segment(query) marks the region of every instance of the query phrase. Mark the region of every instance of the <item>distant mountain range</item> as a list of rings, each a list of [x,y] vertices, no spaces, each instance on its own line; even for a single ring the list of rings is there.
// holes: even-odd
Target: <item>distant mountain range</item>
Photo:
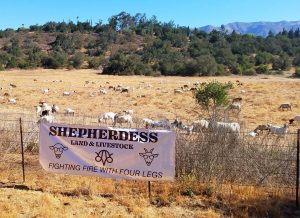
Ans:
[[[243,34],[247,34],[250,33],[259,36],[264,36],[264,37],[268,35],[269,31],[271,31],[275,34],[276,34],[280,32],[284,29],[288,31],[291,29],[297,30],[296,29],[300,28],[300,21],[281,21],[279,22],[250,22],[252,23],[237,22],[231,23],[224,25],[225,29],[230,33],[234,30],[239,33]],[[216,27],[209,25],[205,26],[198,28],[206,32],[210,32],[214,29],[219,30],[222,28],[220,27]]]

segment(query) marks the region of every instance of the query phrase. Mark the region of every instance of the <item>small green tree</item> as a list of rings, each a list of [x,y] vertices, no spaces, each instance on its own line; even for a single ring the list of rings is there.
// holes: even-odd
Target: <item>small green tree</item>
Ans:
[[[218,118],[220,113],[220,109],[222,106],[226,106],[228,103],[228,90],[232,88],[233,86],[231,82],[230,82],[223,84],[219,82],[214,80],[214,81],[210,82],[207,84],[202,86],[198,89],[196,91],[194,94],[197,103],[205,110],[206,110],[211,120],[216,121]]]

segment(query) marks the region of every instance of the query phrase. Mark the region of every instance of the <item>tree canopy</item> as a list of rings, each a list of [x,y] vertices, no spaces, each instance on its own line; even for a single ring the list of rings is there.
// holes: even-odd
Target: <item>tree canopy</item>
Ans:
[[[51,68],[64,68],[68,67],[81,68],[96,68],[100,66],[104,69],[103,73],[111,74],[144,75],[173,75],[196,76],[207,76],[235,74],[250,75],[288,70],[291,66],[300,67],[300,29],[285,31],[284,29],[275,36],[271,31],[266,38],[249,34],[240,34],[234,31],[230,34],[224,28],[220,31],[214,30],[209,33],[188,27],[175,25],[174,22],[159,22],[155,16],[148,18],[145,14],[139,13],[132,15],[126,12],[120,12],[119,14],[111,16],[106,24],[100,20],[95,23],[91,20],[72,22],[48,22],[42,25],[32,25],[27,28],[23,26],[16,30],[10,29],[0,30],[0,70],[15,68],[34,68],[38,67]]]

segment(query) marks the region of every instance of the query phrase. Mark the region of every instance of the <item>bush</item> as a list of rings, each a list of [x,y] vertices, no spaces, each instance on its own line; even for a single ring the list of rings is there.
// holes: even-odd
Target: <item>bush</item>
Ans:
[[[77,52],[74,56],[70,58],[69,65],[70,65],[75,68],[78,69],[80,69],[82,64],[83,64],[84,60],[85,57],[83,53],[79,52]]]
[[[260,64],[256,69],[256,73],[259,74],[267,74],[268,72],[268,66],[264,64]]]
[[[248,76],[252,76],[256,75],[256,72],[254,68],[249,68],[245,70],[244,69],[243,75]]]
[[[47,68],[51,68],[56,69],[65,67],[67,59],[67,54],[64,52],[53,52],[52,54],[48,56],[44,56],[42,59],[42,63],[43,67]]]
[[[217,81],[213,81],[201,87],[194,93],[194,97],[196,101],[203,109],[207,111],[209,115],[212,120],[217,120],[219,112],[220,112],[220,108],[227,105],[229,101],[228,98],[228,90],[232,88],[233,88],[233,84],[231,82],[225,83],[223,84]]]
[[[137,62],[135,65],[135,69],[134,71],[136,75],[141,75],[152,76],[154,72],[153,73],[153,69],[147,64],[142,63],[144,62]]]
[[[216,76],[226,76],[230,75],[230,72],[225,70],[225,66],[222,64],[218,64],[217,69]]]
[[[102,65],[104,61],[104,57],[102,56],[98,57],[90,58],[88,61],[88,66],[89,68],[98,69],[100,65]]]

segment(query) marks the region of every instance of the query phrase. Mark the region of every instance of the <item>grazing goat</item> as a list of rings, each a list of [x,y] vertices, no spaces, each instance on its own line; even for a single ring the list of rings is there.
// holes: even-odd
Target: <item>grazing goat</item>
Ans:
[[[66,115],[70,115],[74,116],[75,115],[75,111],[74,110],[70,108],[66,108],[64,111],[65,116]]]
[[[14,84],[10,83],[9,86],[10,87],[15,88],[18,87]]]
[[[289,124],[293,124],[294,121],[300,121],[300,115],[295,115],[294,118],[293,118],[289,120]]]
[[[174,128],[177,128],[181,130],[187,131],[188,135],[191,131],[191,128],[188,126],[183,124],[182,121],[181,121],[177,119],[175,119],[175,120],[172,124],[171,122],[171,126]]]
[[[42,108],[39,104],[38,106],[35,106],[36,112],[37,116],[38,115],[42,112]]]
[[[241,110],[241,105],[237,103],[233,103],[229,105],[226,109],[227,110],[237,110],[239,113]]]
[[[116,114],[114,118],[113,126],[114,126],[118,123],[121,124],[126,123],[130,125],[130,128],[133,123],[133,119],[132,116],[127,114],[123,115],[120,115]]]
[[[268,126],[270,133],[276,133],[274,134],[278,133],[277,134],[279,133],[284,134],[282,133],[287,133],[288,129],[288,124],[284,124],[284,126],[282,127],[278,126],[274,126],[271,124],[266,125]]]
[[[134,112],[132,109],[127,110],[123,111],[124,113],[132,116]]]
[[[281,127],[279,126],[274,126],[270,124],[268,124],[269,129],[269,133],[284,135],[284,139],[286,136],[287,131],[288,133],[288,124],[283,124],[285,125]]]
[[[269,133],[270,130],[268,125],[262,124],[263,125],[258,125],[254,130],[253,132],[257,134],[259,134],[265,131],[268,131]]]
[[[255,137],[259,134],[253,131],[251,132],[249,132],[248,135],[252,137]]]
[[[162,119],[164,120],[154,121],[153,126],[153,128],[159,127],[163,128],[170,129],[171,127],[170,121],[167,119]]]
[[[120,93],[129,93],[129,88],[121,88]]]
[[[192,126],[192,130],[193,132],[197,132],[208,129],[209,125],[209,122],[206,120],[195,120],[197,121],[193,121]]]
[[[44,103],[41,104],[42,111],[52,111],[52,106],[51,106],[44,102]]]
[[[238,123],[234,122],[230,123],[222,122],[213,122],[211,123],[210,123],[212,128],[214,129],[221,130],[228,132],[239,133],[240,131],[240,125]]]
[[[98,122],[100,123],[104,121],[105,121],[106,124],[108,120],[109,120],[113,121],[111,122],[114,123],[114,118],[115,120],[116,113],[112,112],[108,112],[101,114],[98,118]]]
[[[279,106],[279,110],[283,110],[281,111],[285,110],[283,109],[292,110],[292,106],[291,103],[284,103]]]
[[[47,115],[41,115],[40,119],[38,120],[38,124],[42,122],[51,123],[55,122],[54,121],[54,116],[51,114]]]
[[[174,94],[179,93],[183,93],[183,90],[179,89],[174,89]]]
[[[101,95],[102,94],[106,95],[107,93],[108,92],[104,89],[102,87],[99,91]]]
[[[147,118],[143,118],[142,120],[142,124],[145,125],[146,128],[150,127],[148,126],[153,127],[154,121],[154,120]]]
[[[42,94],[48,94],[50,89],[48,88],[46,90],[45,88],[42,92],[44,93]]]
[[[70,96],[70,92],[64,91],[63,94],[63,96]]]
[[[9,99],[9,103],[12,104],[16,104],[16,99],[12,98],[13,99]]]

